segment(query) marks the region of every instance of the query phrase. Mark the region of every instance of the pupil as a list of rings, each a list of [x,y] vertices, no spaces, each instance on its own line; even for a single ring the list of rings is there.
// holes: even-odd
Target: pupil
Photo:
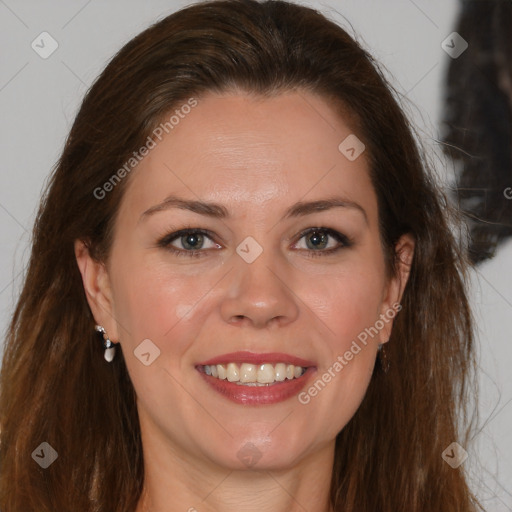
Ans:
[[[320,234],[320,235],[317,233],[324,233],[322,232],[316,231],[318,232],[313,232],[313,233],[310,238],[312,242],[314,247],[318,247],[319,244],[325,243],[326,239],[326,235],[324,234]]]
[[[193,249],[197,247],[198,243],[198,241],[200,241],[202,235],[198,234],[189,234],[185,236],[185,243],[184,245],[185,247],[189,246]]]

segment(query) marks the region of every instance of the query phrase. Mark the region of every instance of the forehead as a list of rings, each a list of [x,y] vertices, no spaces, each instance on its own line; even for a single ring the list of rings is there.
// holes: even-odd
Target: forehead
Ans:
[[[155,145],[133,171],[123,202],[133,213],[142,211],[163,200],[170,194],[179,194],[190,199],[220,202],[233,212],[242,214],[254,206],[265,206],[265,212],[280,211],[299,199],[308,200],[339,194],[365,204],[370,211],[376,204],[364,151],[355,161],[346,157],[344,141],[359,141],[347,121],[334,111],[324,99],[304,92],[289,92],[270,98],[265,98],[239,93],[221,95],[209,94],[197,100],[197,107],[183,110],[175,119],[171,129]]]

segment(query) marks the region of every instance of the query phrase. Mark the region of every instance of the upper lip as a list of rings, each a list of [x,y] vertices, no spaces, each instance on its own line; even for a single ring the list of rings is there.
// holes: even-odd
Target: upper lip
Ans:
[[[198,363],[200,366],[234,363],[240,364],[245,363],[250,363],[256,365],[260,365],[266,363],[285,363],[303,367],[309,367],[314,366],[314,362],[284,353],[254,353],[247,351],[239,351],[237,352],[229,353],[220,355],[206,361]]]

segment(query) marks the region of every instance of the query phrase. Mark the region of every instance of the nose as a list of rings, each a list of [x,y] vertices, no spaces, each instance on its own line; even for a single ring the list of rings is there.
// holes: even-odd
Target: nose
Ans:
[[[221,305],[221,313],[223,320],[232,325],[249,325],[259,329],[274,326],[283,326],[295,321],[299,314],[298,299],[293,290],[293,270],[277,264],[269,251],[264,251],[253,263],[248,263],[240,258],[235,263],[235,267],[228,275],[227,290]]]

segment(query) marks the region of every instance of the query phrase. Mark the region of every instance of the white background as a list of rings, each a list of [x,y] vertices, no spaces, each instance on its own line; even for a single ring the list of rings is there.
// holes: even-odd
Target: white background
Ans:
[[[22,280],[24,267],[28,259],[30,233],[43,184],[58,158],[82,97],[111,56],[125,43],[151,23],[190,3],[168,0],[131,1],[111,0],[0,0],[1,55],[0,78],[0,137],[1,145],[0,218],[1,239],[0,260],[0,326],[3,337]],[[300,2],[321,10],[351,32],[351,23],[361,43],[385,66],[394,86],[406,97],[407,111],[420,130],[427,148],[439,156],[440,120],[443,94],[442,84],[449,57],[441,48],[441,43],[453,30],[459,6],[455,0],[362,0],[317,2],[312,0]],[[510,332],[512,309],[512,242],[508,241],[494,259],[482,265],[474,273],[472,300],[478,327],[481,394],[480,428],[465,465],[472,476],[474,489],[490,512],[512,511],[512,380],[511,376],[512,348]],[[43,31],[48,31],[60,46],[46,61],[39,57],[31,48],[32,41]],[[438,160],[439,171],[450,181],[454,168],[440,156]]]

